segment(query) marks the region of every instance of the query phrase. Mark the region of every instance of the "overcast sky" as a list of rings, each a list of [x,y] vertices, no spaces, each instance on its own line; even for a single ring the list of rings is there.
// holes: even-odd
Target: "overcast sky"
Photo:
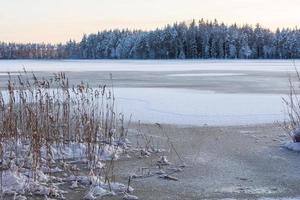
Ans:
[[[261,23],[264,27],[268,27],[274,30],[277,27],[291,27],[300,26],[300,0],[0,0],[0,41],[31,42],[64,42],[70,38],[78,40],[85,33],[92,33],[100,30],[114,28],[122,28],[151,29],[178,21],[188,21],[194,18],[199,19],[203,18],[211,20],[215,18],[228,24],[234,23],[243,24],[247,23],[252,24]]]

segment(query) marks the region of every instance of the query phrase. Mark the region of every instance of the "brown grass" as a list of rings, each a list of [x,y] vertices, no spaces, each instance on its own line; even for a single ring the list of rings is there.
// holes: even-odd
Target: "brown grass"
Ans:
[[[284,121],[283,126],[287,133],[292,139],[295,142],[300,142],[300,140],[298,141],[297,137],[294,133],[295,131],[299,129],[300,131],[300,101],[299,97],[300,91],[300,75],[296,67],[295,66],[296,76],[297,77],[294,77],[290,76],[289,81],[289,87],[290,85],[289,93],[287,98],[283,98],[284,106],[285,104],[285,109],[287,116],[287,120]]]
[[[20,148],[19,150],[16,143],[29,145],[28,152],[26,152],[33,174],[43,165],[43,159],[46,159],[48,167],[51,167],[53,158],[51,148],[55,146],[61,148],[76,143],[87,145],[86,157],[88,160],[88,166],[92,173],[105,173],[105,181],[110,182],[113,177],[114,160],[113,158],[105,170],[96,172],[97,157],[96,155],[104,146],[108,144],[112,145],[114,140],[121,140],[125,138],[127,133],[124,123],[124,115],[116,113],[115,108],[115,99],[112,87],[108,88],[104,85],[93,88],[89,87],[89,84],[82,82],[78,85],[70,86],[68,79],[64,73],[56,73],[50,79],[39,78],[34,74],[25,71],[16,78],[10,76],[5,90],[0,93],[0,153],[2,169],[4,165],[5,156],[3,152],[8,153],[13,157],[19,159]],[[3,149],[4,144],[14,144],[16,148],[7,149]],[[46,155],[43,155],[42,148],[46,149]]]

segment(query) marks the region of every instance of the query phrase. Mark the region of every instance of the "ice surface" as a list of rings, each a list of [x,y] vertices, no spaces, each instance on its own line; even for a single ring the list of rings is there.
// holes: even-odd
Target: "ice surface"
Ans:
[[[185,73],[183,74],[170,74],[167,76],[178,77],[212,77],[229,76],[242,76],[246,74],[240,73]]]
[[[279,198],[257,198],[257,200],[299,200],[300,198],[300,197],[283,197]],[[249,200],[247,199],[237,199],[231,198],[227,198],[225,199],[219,199],[222,200]]]
[[[280,198],[260,198],[257,200],[299,200],[300,198],[300,197],[284,197]]]
[[[0,72],[5,72],[9,71],[11,72],[22,71],[24,67],[29,71],[112,71],[110,72],[117,71],[182,71],[205,70],[226,70],[257,71],[281,71],[285,72],[294,70],[294,63],[299,66],[300,60],[293,61],[289,60],[147,60],[143,61],[139,60],[0,60]]]
[[[132,113],[135,120],[140,120],[144,122],[189,125],[232,125],[245,124],[270,123],[283,120],[284,117],[282,112],[283,108],[282,99],[281,100],[282,95],[270,94],[226,94],[187,89],[148,88],[116,88],[115,92],[117,100],[118,111],[123,112],[128,115]]]
[[[300,143],[290,142],[288,142],[284,144],[284,147],[288,149],[293,151],[300,152]]]
[[[189,89],[169,88],[114,88],[116,100],[116,106],[117,112],[124,113],[128,118],[132,113],[133,117],[133,121],[138,121],[152,123],[164,123],[169,124],[192,125],[239,125],[263,123],[271,123],[284,120],[284,105],[282,101],[282,95],[278,94],[261,94],[219,93],[214,92]],[[69,157],[75,154],[75,157],[81,157],[85,152],[83,148],[64,147],[63,152],[64,156]],[[8,101],[7,91],[1,91],[5,101]],[[74,148],[78,152],[72,152]],[[103,154],[103,158],[108,155]]]
[[[178,88],[173,82],[169,83],[173,88],[152,88],[146,84],[152,81],[147,79],[142,83],[148,87],[142,88],[128,88],[128,82],[124,82],[121,88],[115,88],[115,92],[117,99],[118,112],[123,112],[128,116],[132,113],[134,121],[141,120],[142,122],[190,125],[234,125],[264,123],[270,123],[283,120],[283,114],[282,95],[276,94],[250,94],[234,93],[216,93],[204,91]],[[160,71],[171,72],[163,76],[167,79],[171,76],[179,76],[178,78],[187,78],[197,76],[217,77],[216,80],[223,78],[218,76],[225,76],[226,80],[222,82],[216,82],[218,85],[213,82],[207,83],[213,85],[213,87],[221,87],[221,84],[226,84],[229,79],[231,81],[237,77],[246,74],[246,71],[253,71],[258,73],[262,71],[282,72],[295,71],[295,66],[300,66],[300,60],[295,61],[283,60],[175,60],[148,60],[144,61],[136,60],[28,60],[0,60],[0,72],[13,71],[21,71],[25,66],[28,71],[76,71],[80,72],[91,71],[108,71],[112,72],[121,71],[125,72],[142,71],[149,72],[154,71]],[[266,87],[267,83],[259,82],[251,84],[251,89],[258,87]],[[235,87],[239,88],[239,82],[234,82],[230,87]],[[245,76],[244,82],[240,82],[242,84],[247,84],[247,78],[252,78]],[[125,80],[130,79],[128,74],[121,78]],[[196,82],[200,88],[199,84],[207,84],[204,82]],[[288,76],[285,81],[288,83]],[[188,88],[194,85],[187,85]],[[132,82],[138,84],[141,82]],[[158,80],[163,82],[166,80]],[[209,73],[204,70],[209,70]]]

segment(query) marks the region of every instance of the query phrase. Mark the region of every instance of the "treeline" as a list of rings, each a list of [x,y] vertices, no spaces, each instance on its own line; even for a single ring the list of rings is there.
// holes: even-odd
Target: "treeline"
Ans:
[[[200,59],[227,59],[293,59],[300,58],[300,31],[298,28],[292,29],[277,29],[276,33],[257,25],[253,27],[248,25],[240,26],[234,25],[228,26],[223,23],[218,23],[216,19],[214,22],[201,20],[196,22],[194,19],[190,24],[182,23],[176,23],[163,28],[149,31],[112,30],[99,32],[96,34],[84,35],[80,42],[70,41],[64,44],[53,45],[51,44],[30,44],[0,43],[0,58],[3,59]]]

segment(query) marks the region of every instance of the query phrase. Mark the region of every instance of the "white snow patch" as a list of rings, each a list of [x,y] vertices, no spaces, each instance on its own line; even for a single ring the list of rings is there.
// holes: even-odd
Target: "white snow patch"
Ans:
[[[187,73],[185,74],[170,74],[166,76],[175,77],[216,77],[233,76],[242,76],[247,74],[241,73]]]
[[[243,134],[252,134],[256,132],[257,131],[245,130],[241,130],[240,133]]]
[[[133,188],[125,185],[121,183],[114,182],[108,183],[103,182],[101,178],[93,175],[89,176],[71,176],[66,179],[67,181],[71,181],[74,185],[74,181],[75,181],[87,186],[91,184],[90,189],[85,196],[85,199],[91,199],[100,197],[108,195],[120,194],[128,192],[133,192]]]
[[[283,145],[283,146],[288,149],[292,151],[300,152],[300,143],[290,142],[288,142]]]
[[[1,76],[10,76],[8,75],[13,76],[17,76],[21,74],[17,73],[5,73],[1,72],[0,75]]]
[[[78,185],[78,181],[73,181],[71,186],[69,187],[72,189],[78,188],[79,186]]]
[[[24,190],[26,183],[27,177],[20,173],[11,171],[12,170],[6,170],[8,171],[4,171],[2,175],[2,180],[3,186],[2,184],[3,189],[3,192],[7,194],[22,193],[26,192]]]
[[[300,197],[285,197],[281,198],[260,198],[257,200],[299,200],[300,198]]]
[[[125,194],[123,198],[125,200],[138,200],[139,198],[138,197],[133,195]]]
[[[237,94],[215,93],[211,91],[204,91],[188,89],[168,88],[115,88],[117,110],[126,114],[134,113],[133,121],[139,121],[146,123],[159,123],[183,125],[201,125],[205,124],[212,125],[245,125],[261,123],[271,123],[284,120],[284,115],[282,112],[282,95],[276,94]]]
[[[289,197],[275,198],[266,198],[262,197],[264,198],[259,198],[256,200],[299,200],[300,198],[300,197]],[[249,200],[247,199],[238,199],[230,198],[226,198],[224,199],[219,199],[222,200]]]
[[[53,159],[57,160],[58,159],[79,159],[86,158],[87,154],[87,145],[82,143],[73,143],[66,145],[62,145],[52,146],[51,149],[51,153],[53,157]],[[105,160],[103,161],[114,159],[114,160],[118,159],[120,154],[124,151],[123,150],[122,148],[115,145],[111,145],[107,144],[103,145],[96,148],[97,150],[97,156],[98,154],[100,160]],[[102,164],[101,167],[103,167]]]
[[[168,161],[167,156],[161,156],[161,157],[158,161],[157,160],[158,164],[164,165],[168,165],[172,164]]]
[[[221,189],[222,192],[235,193],[252,194],[263,195],[268,194],[272,194],[277,193],[281,190],[276,189],[275,191],[273,188],[265,187],[245,187],[229,186],[230,187],[225,187]]]
[[[58,197],[62,197],[64,192],[58,188],[59,183],[55,185],[49,184],[51,180],[57,180],[58,182],[69,181],[71,189],[78,188],[78,183],[88,186],[93,185],[92,191],[91,189],[92,194],[87,194],[86,199],[93,199],[93,195],[97,198],[100,196],[116,193],[125,193],[128,188],[124,185],[119,183],[113,183],[109,186],[105,183],[101,182],[101,178],[95,176],[69,177],[66,179],[60,179],[44,173],[49,173],[62,172],[67,169],[70,170],[75,170],[76,166],[62,162],[62,169],[56,166],[56,167],[51,168],[46,165],[48,157],[52,157],[51,163],[63,158],[66,159],[72,159],[80,161],[86,160],[87,154],[87,145],[83,143],[75,143],[60,145],[52,145],[50,149],[50,155],[46,153],[45,147],[41,147],[41,162],[36,171],[31,170],[32,156],[25,153],[29,151],[30,144],[23,141],[23,143],[20,141],[11,142],[9,141],[3,144],[4,154],[4,159],[3,164],[11,167],[9,170],[2,171],[2,178],[3,182],[2,186],[4,194],[16,195],[24,195],[30,193],[38,195]],[[105,160],[118,159],[119,154],[123,153],[124,149],[116,144],[113,140],[112,144],[102,144],[96,147],[97,151],[95,152],[96,158],[96,164],[97,168],[102,168],[105,166],[100,161]],[[17,154],[16,154],[11,150],[16,150]],[[128,189],[133,190],[134,189],[130,188]]]
[[[43,173],[43,172],[38,170],[36,173],[37,178],[38,179],[34,180],[31,172],[23,173],[18,172],[20,171],[9,170],[5,170],[7,171],[3,171],[2,178],[2,185],[3,193],[6,194],[21,194],[25,195],[29,193],[41,195],[47,195],[45,196],[52,195],[57,196],[61,193],[64,192],[53,186],[55,185],[50,186],[46,186],[47,181],[48,183],[49,178],[48,176]]]

